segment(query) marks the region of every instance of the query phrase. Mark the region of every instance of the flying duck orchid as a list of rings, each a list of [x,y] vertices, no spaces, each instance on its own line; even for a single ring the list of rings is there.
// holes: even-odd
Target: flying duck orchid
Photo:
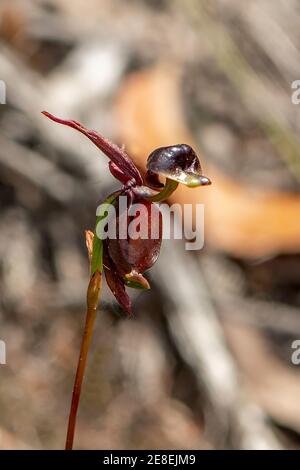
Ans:
[[[156,262],[159,255],[162,238],[162,215],[156,202],[164,201],[175,191],[179,183],[192,187],[210,184],[210,180],[202,174],[200,162],[194,150],[188,145],[182,144],[158,148],[149,155],[147,162],[147,169],[144,179],[132,160],[125,151],[93,130],[89,130],[76,121],[60,119],[44,111],[44,115],[53,121],[71,127],[88,137],[109,159],[109,169],[111,173],[121,184],[120,189],[107,197],[97,210],[96,225],[95,232],[86,231],[86,241],[90,262],[90,279],[87,291],[87,311],[86,322],[80,352],[73,391],[65,449],[71,450],[73,445],[77,414],[87,357],[91,341],[97,308],[100,296],[103,270],[108,285],[119,304],[129,316],[132,312],[131,302],[125,287],[144,289],[150,289],[149,283],[143,274]],[[104,238],[102,233],[109,221],[109,207],[114,207],[117,223],[116,236]],[[138,224],[140,229],[137,236],[132,237],[129,229],[132,222]],[[132,214],[131,209],[135,203],[139,203],[139,215]],[[125,209],[121,204],[125,197],[126,205]],[[160,180],[160,176],[165,178],[164,185]]]
[[[103,240],[95,234],[91,256],[91,275],[104,270],[107,284],[122,308],[130,315],[132,312],[130,299],[124,287],[131,287],[143,289],[150,289],[149,283],[143,275],[155,262],[158,258],[161,244],[162,228],[162,218],[158,207],[154,202],[160,202],[168,198],[180,183],[189,187],[204,186],[210,184],[210,180],[203,175],[199,159],[193,149],[188,145],[182,144],[158,148],[149,155],[147,162],[147,171],[144,179],[132,160],[123,149],[103,137],[96,131],[87,129],[77,121],[60,119],[44,111],[43,115],[56,122],[68,126],[80,132],[89,138],[109,159],[109,169],[112,175],[123,184],[120,190],[108,196],[103,205],[114,204],[117,215],[117,227],[121,224],[128,226],[134,217],[129,215],[130,205],[138,202],[142,208],[142,214],[139,214],[139,218],[147,223],[148,230],[153,232],[153,222],[159,224],[158,230],[159,236],[154,239],[149,236],[132,240],[128,233],[125,239],[118,238]],[[127,210],[120,213],[119,206],[120,196],[127,196]],[[159,181],[159,177],[166,177],[165,185]]]

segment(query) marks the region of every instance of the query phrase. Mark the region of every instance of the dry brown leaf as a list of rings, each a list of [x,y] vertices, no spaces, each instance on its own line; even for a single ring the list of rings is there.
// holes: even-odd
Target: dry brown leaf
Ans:
[[[205,188],[189,189],[181,185],[171,198],[170,202],[187,203],[205,203],[205,235],[207,244],[217,249],[226,251],[236,256],[251,257],[268,256],[273,254],[298,252],[300,248],[300,195],[266,190],[262,188],[245,186],[222,173],[212,165],[205,162],[205,157],[201,156],[205,174],[213,181],[213,185]],[[134,73],[123,84],[117,102],[117,109],[121,140],[140,167],[144,167],[148,155],[155,147],[186,142],[196,148],[198,148],[185,124],[183,111],[180,104],[179,71],[171,66],[160,65],[150,69]]]

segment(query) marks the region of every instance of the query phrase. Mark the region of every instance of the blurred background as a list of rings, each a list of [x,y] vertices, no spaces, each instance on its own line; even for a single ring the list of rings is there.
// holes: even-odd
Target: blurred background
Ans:
[[[186,142],[197,148],[205,173],[213,182],[212,186],[195,190],[179,188],[171,202],[205,203],[205,248],[199,252],[187,252],[182,241],[165,241],[160,258],[148,276],[153,289],[143,294],[132,290],[134,318],[129,320],[118,308],[109,292],[104,288],[80,406],[75,448],[87,449],[261,449],[300,448],[300,367],[292,363],[292,342],[300,338],[300,107],[291,103],[291,83],[300,78],[300,6],[298,0],[252,0],[246,3],[235,0],[131,0],[0,0],[0,77],[7,85],[7,103],[0,106],[0,339],[6,342],[7,365],[0,365],[0,449],[63,449],[73,381],[84,321],[88,263],[83,230],[93,229],[96,207],[118,184],[108,172],[106,157],[80,134],[46,120],[39,112],[45,109],[58,116],[78,120],[125,147],[142,170],[149,152],[158,146]]]

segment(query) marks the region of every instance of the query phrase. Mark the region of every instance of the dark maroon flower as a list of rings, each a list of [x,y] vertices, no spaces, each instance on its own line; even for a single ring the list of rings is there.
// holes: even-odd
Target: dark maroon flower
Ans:
[[[153,151],[148,158],[145,180],[148,186],[144,186],[143,178],[135,165],[126,152],[93,130],[89,130],[76,121],[60,119],[46,112],[42,113],[55,122],[74,128],[85,135],[110,159],[109,166],[111,174],[123,184],[122,189],[109,196],[103,204],[114,204],[117,216],[117,238],[109,238],[103,242],[97,235],[94,236],[91,260],[91,275],[104,270],[107,283],[110,289],[121,306],[130,316],[131,312],[131,303],[125,287],[149,289],[149,284],[143,275],[156,261],[159,255],[162,236],[162,216],[158,206],[153,201],[161,201],[167,198],[176,188],[179,182],[191,187],[210,184],[210,180],[202,175],[199,159],[193,149],[189,146],[184,144],[160,148]],[[132,223],[139,225],[138,236],[133,238],[129,232],[129,228]],[[127,206],[125,210],[120,210],[120,196],[127,196]],[[130,215],[129,210],[135,203],[139,203],[139,214]],[[159,176],[167,177],[164,186],[159,180]],[[162,188],[161,192],[155,193],[149,188]],[[127,234],[123,239],[120,235],[119,229]],[[96,223],[104,218],[98,217]],[[105,220],[106,224],[110,220]]]
[[[154,264],[158,257],[161,243],[162,231],[162,217],[158,206],[144,199],[138,197],[134,197],[134,204],[138,203],[140,208],[139,213],[135,216],[130,216],[127,211],[117,215],[117,239],[109,239],[108,248],[110,256],[114,263],[118,265],[118,269],[123,276],[133,271],[139,273],[143,273],[147,270]],[[128,232],[128,227],[138,218],[147,230],[142,234],[143,238],[141,237],[133,239]],[[157,231],[157,238],[152,238],[151,231],[154,233],[155,229],[154,224],[158,224]],[[119,230],[127,233],[126,239],[120,239],[119,234]]]
[[[133,193],[132,198],[127,197],[126,209],[122,211],[119,206],[120,195],[115,199],[116,216],[116,238],[108,238],[104,243],[104,255],[103,263],[104,271],[108,286],[115,296],[119,303],[128,314],[131,314],[131,303],[124,286],[129,287],[143,289],[149,289],[150,287],[148,282],[143,275],[155,262],[159,255],[162,237],[162,216],[158,206],[147,200],[138,196]],[[134,238],[131,237],[129,231],[132,223],[136,223],[138,236]],[[128,214],[133,203],[138,205],[139,211],[133,215]],[[120,232],[124,233],[126,236],[121,239]],[[156,237],[152,237],[152,232]]]

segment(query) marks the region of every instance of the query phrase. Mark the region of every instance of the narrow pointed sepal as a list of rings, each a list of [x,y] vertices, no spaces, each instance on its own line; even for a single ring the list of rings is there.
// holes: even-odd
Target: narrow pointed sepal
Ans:
[[[56,123],[65,125],[74,129],[80,132],[90,139],[116,166],[120,171],[132,178],[134,178],[137,184],[142,184],[143,182],[141,175],[139,171],[131,159],[124,150],[100,135],[99,133],[93,130],[88,129],[78,122],[73,120],[69,120],[61,119],[49,113],[49,112],[44,111],[41,113]]]
[[[130,298],[126,292],[124,283],[117,270],[114,264],[106,252],[104,255],[104,271],[107,284],[109,288],[113,294],[121,308],[130,316],[132,315],[132,309],[131,302]]]

